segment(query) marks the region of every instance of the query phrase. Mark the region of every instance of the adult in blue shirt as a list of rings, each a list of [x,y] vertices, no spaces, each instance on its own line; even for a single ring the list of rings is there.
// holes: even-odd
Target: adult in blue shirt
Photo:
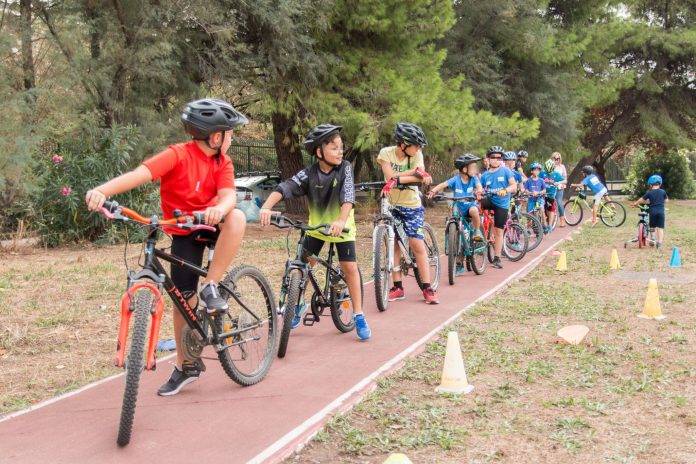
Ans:
[[[551,226],[554,222],[557,209],[557,205],[556,194],[559,189],[565,188],[566,180],[555,168],[555,163],[553,159],[548,159],[544,165],[544,170],[539,177],[546,183],[546,189],[545,208],[549,230],[551,230]]]
[[[491,265],[497,268],[502,268],[502,264],[500,259],[503,243],[504,228],[508,218],[511,195],[517,191],[517,184],[513,172],[507,167],[502,164],[502,158],[505,152],[500,146],[492,146],[487,152],[486,156],[489,161],[490,166],[489,170],[483,173],[481,177],[481,183],[485,191],[492,195],[484,198],[481,203],[482,208],[488,210],[492,210],[494,215],[494,259]]]

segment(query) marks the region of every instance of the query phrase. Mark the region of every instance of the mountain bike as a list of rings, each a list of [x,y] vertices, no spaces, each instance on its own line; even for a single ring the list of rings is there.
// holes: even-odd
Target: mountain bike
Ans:
[[[204,224],[203,213],[186,216],[175,210],[175,218],[164,220],[155,215],[147,218],[113,201],[105,201],[101,211],[108,219],[141,225],[147,232],[143,250],[144,259],[137,270],[128,269],[126,291],[120,301],[120,319],[115,366],[125,368],[125,386],[117,442],[119,446],[125,446],[130,441],[140,378],[143,369],[154,370],[156,366],[155,350],[164,308],[163,289],[169,295],[174,305],[187,323],[182,335],[183,345],[177,348],[183,350],[186,360],[198,361],[205,346],[212,345],[226,374],[239,385],[246,386],[258,383],[266,376],[275,354],[276,328],[274,298],[270,285],[260,270],[251,266],[243,265],[233,268],[219,284],[220,294],[229,301],[230,309],[224,313],[208,314],[205,308],[192,308],[182,293],[175,285],[159,259],[181,267],[205,278],[215,247],[215,238],[208,238],[205,233],[216,232],[215,228]],[[158,248],[157,243],[164,225],[172,226],[189,231],[209,249],[206,267],[200,267]],[[129,349],[128,344],[131,317],[133,323]]]
[[[624,207],[621,203],[611,200],[607,194],[600,201],[598,211],[598,215],[601,221],[608,227],[619,227],[625,222],[626,216],[626,211]],[[575,226],[581,222],[583,217],[583,206],[592,212],[592,206],[588,203],[586,194],[582,191],[578,191],[578,193],[567,201],[564,205],[566,223],[571,226]]]
[[[515,196],[511,205],[511,209],[510,214],[512,222],[520,224],[527,233],[529,240],[527,251],[532,251],[540,245],[544,237],[543,217],[538,213],[539,209],[535,209],[532,213],[528,213],[523,210],[523,200],[529,199],[529,195],[524,193]]]
[[[311,326],[320,321],[326,309],[329,309],[334,324],[341,333],[351,332],[354,328],[352,299],[342,269],[333,262],[336,253],[335,244],[330,242],[327,260],[306,253],[303,246],[305,236],[307,231],[318,231],[327,236],[331,224],[322,224],[315,226],[310,226],[280,214],[271,217],[271,224],[281,229],[295,229],[300,231],[294,259],[290,259],[289,232],[286,241],[286,247],[288,254],[280,294],[279,314],[283,321],[278,347],[278,357],[283,358],[286,354],[296,306],[303,304],[304,295],[309,282],[313,290],[310,305],[310,311],[305,314],[302,321],[304,326]],[[323,271],[323,285],[320,285],[319,270]],[[360,286],[362,292],[362,278],[360,274]],[[344,234],[349,232],[348,228],[343,230]]]
[[[624,248],[626,248],[629,243],[637,243],[639,248],[644,248],[648,246],[655,246],[656,242],[657,242],[654,228],[650,227],[649,220],[649,207],[646,205],[639,205],[639,220],[637,224],[637,233],[634,238],[624,243]]]
[[[483,275],[486,265],[486,252],[488,245],[485,239],[478,241],[474,240],[474,229],[469,219],[461,215],[457,206],[457,202],[471,202],[476,201],[476,197],[447,197],[443,195],[434,196],[433,200],[448,200],[452,202],[450,214],[445,221],[445,253],[448,258],[448,281],[450,285],[454,285],[456,265],[466,263],[467,270],[472,270],[478,275]],[[485,237],[483,227],[481,227],[482,236]]]
[[[392,181],[389,182],[368,182],[355,185],[356,190],[380,190],[379,207],[379,212],[374,221],[373,242],[373,270],[375,294],[377,307],[381,311],[386,311],[388,304],[389,283],[391,274],[397,267],[394,262],[394,254],[395,246],[399,247],[401,253],[400,270],[406,276],[411,268],[418,283],[422,284],[421,276],[417,267],[416,260],[409,246],[409,239],[406,234],[402,222],[392,212],[394,208],[389,202],[388,193],[396,184]],[[430,285],[433,290],[438,289],[440,268],[439,250],[434,231],[428,223],[424,223],[423,228],[424,242],[426,247],[431,279]]]

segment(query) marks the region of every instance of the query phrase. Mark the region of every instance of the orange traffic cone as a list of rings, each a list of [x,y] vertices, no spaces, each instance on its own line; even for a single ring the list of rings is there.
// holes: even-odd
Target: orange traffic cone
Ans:
[[[474,386],[469,384],[467,379],[461,350],[457,332],[451,330],[448,335],[445,359],[442,374],[441,384],[436,388],[436,392],[441,393],[452,393],[456,394],[469,393],[474,390]]]

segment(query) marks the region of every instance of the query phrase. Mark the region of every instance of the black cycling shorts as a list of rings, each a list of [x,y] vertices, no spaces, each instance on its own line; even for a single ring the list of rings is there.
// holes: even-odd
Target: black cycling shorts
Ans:
[[[490,198],[486,197],[481,201],[481,205],[482,209],[487,210],[492,210],[494,213],[494,224],[495,228],[502,229],[504,228],[508,218],[509,213],[508,209],[497,206],[493,204]]]
[[[354,241],[347,241],[345,242],[339,242],[335,243],[339,262],[356,262],[356,250]],[[303,248],[307,254],[318,256],[321,251],[323,246],[326,242],[315,237],[305,236],[303,246]]]
[[[218,227],[216,232],[208,231],[199,231],[186,235],[174,235],[172,239],[171,254],[187,261],[194,265],[201,266],[205,249],[209,240],[217,240],[220,232]],[[182,267],[172,263],[171,266],[171,277],[174,284],[182,293],[191,291],[196,292],[198,287],[199,276],[196,274]]]
[[[664,211],[657,211],[655,212],[649,212],[649,224],[651,228],[665,228],[665,215]]]

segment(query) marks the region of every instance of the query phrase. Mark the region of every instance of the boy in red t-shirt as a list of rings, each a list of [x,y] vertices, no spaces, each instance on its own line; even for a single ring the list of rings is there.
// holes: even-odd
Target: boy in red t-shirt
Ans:
[[[165,219],[172,218],[176,209],[187,215],[203,210],[206,224],[217,227],[217,242],[214,256],[199,295],[209,312],[226,311],[228,307],[226,300],[219,293],[217,285],[230,265],[239,248],[246,226],[245,215],[235,208],[236,200],[233,163],[226,154],[230,146],[234,129],[248,122],[247,118],[225,101],[213,99],[203,99],[188,103],[181,116],[185,130],[194,139],[188,142],[174,145],[144,162],[136,169],[113,179],[87,192],[85,200],[90,211],[99,211],[107,197],[123,193],[151,181],[160,180],[161,207]],[[158,390],[159,396],[175,395],[187,384],[197,379],[203,364],[198,360],[192,363],[184,359],[183,350],[177,349],[177,363],[169,381]],[[168,227],[167,232],[172,234],[172,254],[201,266],[205,246],[186,231]],[[171,279],[193,307],[197,306],[198,276],[181,267],[171,266]],[[174,322],[175,340],[177,347],[181,347],[181,336],[185,321],[178,311],[174,311]]]

